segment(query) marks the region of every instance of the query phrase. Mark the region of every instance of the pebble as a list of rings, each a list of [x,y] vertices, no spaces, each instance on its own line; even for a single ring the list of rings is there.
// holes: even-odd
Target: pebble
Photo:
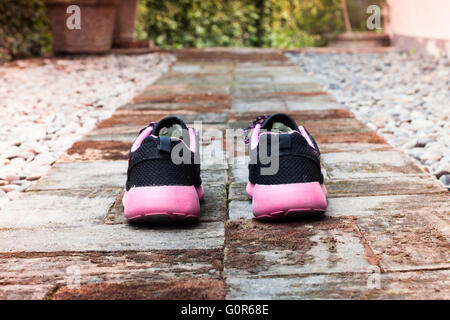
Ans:
[[[54,157],[49,153],[43,153],[38,155],[37,155],[34,160],[34,162],[40,164],[45,165],[49,164],[50,165],[57,159]]]
[[[408,155],[418,160],[419,160],[424,152],[424,149],[422,148],[415,148],[411,149],[408,153]]]
[[[16,64],[0,66],[0,187],[7,190],[12,199],[16,199],[15,192],[20,192],[27,188],[28,184],[38,180],[59,157],[66,150],[84,134],[92,130],[97,122],[109,117],[115,109],[127,103],[138,93],[155,81],[163,72],[167,71],[174,59],[173,55],[154,53],[134,56],[122,55],[86,56],[78,56],[50,59],[46,59],[46,63],[36,65],[25,60],[18,60]]]
[[[12,145],[13,146],[8,147],[8,149],[2,153],[2,157],[6,159],[10,159],[18,157],[20,153],[20,149],[16,146]]]
[[[415,143],[414,147],[424,147],[428,144],[435,141],[435,139],[428,137],[421,137],[423,138],[418,138],[416,142]]]
[[[442,175],[439,179],[444,185],[450,188],[450,174],[446,175]]]
[[[26,180],[31,181],[35,181],[41,178],[41,176],[39,175],[31,175],[27,177]]]
[[[442,154],[440,152],[434,151],[428,151],[424,153],[419,157],[421,161],[425,162],[430,160],[434,161],[438,161],[442,158]]]
[[[9,183],[11,183],[13,181],[20,180],[20,176],[16,175],[9,175],[5,176],[4,180],[5,180]]]
[[[384,117],[379,117],[373,120],[373,124],[378,128],[384,128],[386,123],[386,118]]]
[[[0,189],[7,193],[14,191],[16,191],[20,190],[20,186],[14,184],[11,184],[7,185],[0,187]]]
[[[434,175],[438,178],[439,178],[444,175],[450,174],[450,163],[441,163],[443,164],[438,163],[438,166],[434,167],[433,165],[432,167],[432,171]]]
[[[289,55],[307,74],[311,74],[323,87],[331,89],[330,93],[343,105],[351,109],[359,119],[367,123],[368,127],[376,131],[390,143],[403,150],[412,157],[418,160],[439,179],[447,181],[450,164],[450,93],[448,80],[450,75],[450,58],[446,56],[437,58],[398,52],[363,54],[329,53],[320,54],[312,53],[293,53]]]

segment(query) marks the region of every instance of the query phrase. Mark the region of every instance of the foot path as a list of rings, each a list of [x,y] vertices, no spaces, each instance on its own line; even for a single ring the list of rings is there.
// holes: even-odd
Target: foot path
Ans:
[[[0,298],[37,299],[118,298],[168,299],[305,298],[411,299],[416,298],[450,298],[450,230],[449,193],[438,181],[419,167],[403,153],[393,148],[338,103],[278,50],[217,50],[175,50],[177,59],[170,71],[128,104],[120,108],[81,141],[75,143],[57,162],[46,176],[19,200],[12,202],[0,212]],[[246,196],[247,169],[241,153],[222,149],[239,139],[202,140],[203,150],[214,149],[222,152],[206,160],[202,168],[205,192],[200,224],[168,226],[132,226],[124,221],[121,200],[126,174],[128,151],[138,130],[149,123],[167,115],[178,115],[187,122],[202,121],[202,130],[225,134],[227,129],[245,128],[256,115],[285,111],[308,129],[321,147],[324,172],[329,193],[329,208],[325,217],[307,216],[299,221],[267,223],[251,220],[251,205]],[[216,161],[223,155],[227,161]]]

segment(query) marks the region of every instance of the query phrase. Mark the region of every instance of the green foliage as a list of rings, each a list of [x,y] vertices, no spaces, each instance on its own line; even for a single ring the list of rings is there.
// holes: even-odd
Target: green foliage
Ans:
[[[146,37],[154,40],[156,45],[163,47],[210,47],[214,46],[231,47],[246,47],[251,46],[289,48],[310,46],[323,44],[325,33],[338,33],[342,28],[342,16],[339,0],[233,0],[226,1],[214,0],[143,0],[139,7],[138,35],[141,39]]]
[[[235,0],[227,1],[201,0],[146,0],[147,13],[144,19],[146,24],[147,36],[155,41],[157,45],[164,47],[200,47],[223,46],[251,46],[256,39],[256,26],[259,16],[254,4],[250,1],[239,1]]]
[[[51,50],[51,36],[49,30],[49,26],[44,5],[42,0],[0,0],[0,61],[18,58],[23,58],[38,55],[43,55]]]
[[[136,36],[137,40],[145,40],[149,38],[147,32],[147,27],[148,9],[146,5],[145,1],[138,1],[137,15],[136,32]]]
[[[269,0],[264,2],[264,13],[262,17],[263,23],[263,46],[268,47],[290,48],[323,45],[325,42],[325,34],[339,33],[343,27],[342,13],[339,0],[297,0],[285,1]]]

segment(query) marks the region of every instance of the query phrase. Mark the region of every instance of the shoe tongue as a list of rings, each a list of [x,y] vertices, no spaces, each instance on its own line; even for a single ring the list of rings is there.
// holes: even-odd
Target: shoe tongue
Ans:
[[[271,116],[265,120],[262,124],[261,129],[265,129],[268,131],[285,132],[289,132],[293,130],[298,131],[298,127],[296,123],[290,116],[286,114],[279,113]]]
[[[152,130],[152,134],[156,136],[162,135],[163,136],[176,137],[183,138],[183,130],[188,130],[187,126],[184,121],[177,117],[173,116],[169,116],[164,118],[160,120]]]

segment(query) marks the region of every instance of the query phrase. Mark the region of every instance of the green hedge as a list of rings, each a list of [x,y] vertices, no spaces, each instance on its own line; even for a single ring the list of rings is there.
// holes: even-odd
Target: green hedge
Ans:
[[[269,0],[264,2],[264,13],[262,16],[263,25],[262,38],[262,45],[268,47],[289,48],[315,46],[325,44],[325,34],[337,34],[343,30],[343,25],[342,12],[339,0],[295,0],[291,1],[283,0]]]
[[[4,61],[17,58],[22,58],[44,54],[51,51],[51,36],[49,30],[49,26],[44,5],[42,0],[0,0],[0,61]]]
[[[154,40],[156,45],[163,47],[202,47],[221,46],[246,47],[250,46],[287,48],[320,45],[324,43],[324,35],[328,33],[339,33],[343,28],[343,24],[340,0],[233,0],[226,1],[219,0],[143,0],[140,4],[138,28],[138,36],[142,39],[146,38]]]

